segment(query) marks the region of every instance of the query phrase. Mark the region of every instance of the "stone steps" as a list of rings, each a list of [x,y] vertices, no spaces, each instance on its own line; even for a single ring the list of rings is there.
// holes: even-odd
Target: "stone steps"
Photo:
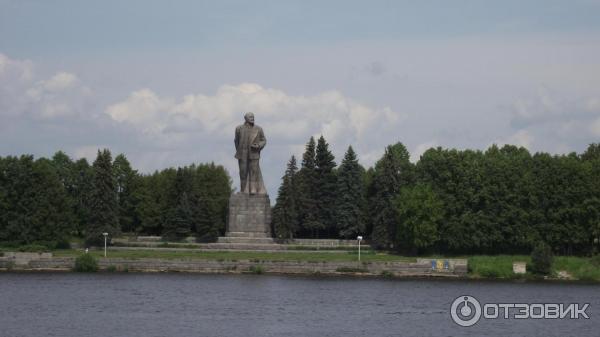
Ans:
[[[273,238],[261,237],[229,237],[225,236],[227,237],[219,237],[217,243],[222,243],[243,244],[275,244]]]
[[[270,234],[269,233],[255,232],[227,232],[225,236],[227,237],[234,238],[271,238]]]
[[[281,251],[286,250],[286,247],[282,245],[273,243],[270,244],[266,243],[228,243],[219,242],[206,244],[201,248],[207,249],[224,250],[240,250],[251,251],[255,250],[262,251],[268,250],[273,251]]]

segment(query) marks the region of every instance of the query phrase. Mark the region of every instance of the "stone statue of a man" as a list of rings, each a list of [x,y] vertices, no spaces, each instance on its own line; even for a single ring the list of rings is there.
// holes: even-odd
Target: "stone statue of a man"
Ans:
[[[239,165],[240,181],[241,185],[240,190],[242,193],[257,194],[266,194],[266,192],[259,165],[260,153],[266,144],[266,140],[262,128],[254,124],[254,114],[250,112],[245,114],[245,123],[236,127],[234,143],[236,148],[236,152],[235,156],[238,160]]]

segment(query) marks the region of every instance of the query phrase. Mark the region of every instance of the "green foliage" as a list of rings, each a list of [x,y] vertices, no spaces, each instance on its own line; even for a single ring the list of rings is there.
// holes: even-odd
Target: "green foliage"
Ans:
[[[193,228],[200,241],[214,241],[220,235],[224,234],[225,230],[225,221],[227,214],[229,197],[232,191],[231,180],[226,170],[221,166],[210,163],[211,164],[193,165],[190,167],[192,178],[192,189],[190,193],[190,202],[195,226]]]
[[[299,237],[314,237],[317,230],[322,229],[322,224],[317,219],[317,190],[318,188],[316,174],[316,143],[312,136],[306,146],[302,161],[301,168],[298,173],[298,192],[299,198],[297,203],[298,207],[299,227]]]
[[[396,236],[395,232],[397,225],[396,209],[393,200],[403,186],[407,186],[413,183],[413,167],[409,160],[409,154],[404,145],[398,142],[397,144],[387,147],[383,156],[375,165],[372,183],[372,185],[369,189],[369,218],[372,223],[372,235],[371,233],[372,245],[376,248],[389,248],[393,244],[393,240]]]
[[[513,272],[512,265],[513,267],[513,262],[520,261],[528,261],[530,257],[524,256],[514,256],[504,255],[488,256],[482,255],[480,256],[473,256],[469,257],[468,262],[469,274],[477,277],[492,278],[504,278],[508,279],[518,277]]]
[[[183,192],[175,209],[171,209],[168,214],[163,228],[164,228],[163,237],[168,240],[179,240],[185,238],[190,234],[192,222],[193,220],[192,213],[187,196],[187,192]]]
[[[172,168],[141,177],[141,188],[139,208],[139,213],[141,221],[138,232],[150,235],[182,236],[184,232],[192,232],[198,237],[198,241],[213,241],[220,235],[224,233],[228,202],[231,191],[231,180],[226,170],[222,166],[211,164],[192,165],[176,169]],[[187,203],[181,200],[186,193]],[[173,231],[173,227],[180,227],[179,231]],[[185,226],[181,219],[187,222]]]
[[[68,237],[73,227],[74,223],[67,193],[65,187],[60,180],[56,169],[48,159],[39,159],[34,161],[32,156],[21,156],[20,158],[14,157],[0,158],[0,242],[13,242],[19,244],[26,244],[41,241],[57,241]]]
[[[322,135],[317,142],[315,162],[315,179],[317,187],[315,195],[315,199],[317,203],[317,216],[316,221],[320,225],[313,227],[316,231],[316,237],[319,237],[319,230],[324,229],[327,237],[337,237],[336,229],[335,212],[336,208],[335,206],[337,187],[337,178],[334,170],[336,166],[333,155],[329,149],[329,145]]]
[[[94,272],[98,271],[98,264],[96,258],[90,254],[85,254],[79,255],[75,260],[75,262],[74,271],[79,272]]]
[[[553,257],[552,251],[550,247],[546,244],[542,242],[537,245],[532,252],[531,257],[531,271],[536,274],[541,274],[546,275],[550,273],[552,269]]]
[[[600,143],[591,143],[593,144],[589,144],[589,145],[585,152],[581,155],[581,159],[585,161],[596,161],[600,160]]]
[[[91,211],[89,222],[86,232],[86,243],[94,245],[101,245],[104,241],[103,233],[108,233],[110,239],[119,233],[119,211],[115,176],[113,172],[112,160],[110,152],[107,148],[102,151],[99,150],[93,165],[94,174],[93,179],[93,188],[90,199]]]
[[[360,234],[365,234],[366,226],[365,212],[366,208],[365,187],[363,180],[364,169],[359,164],[355,153],[351,145],[347,151],[337,173],[337,196],[335,217],[338,236],[342,238],[353,239]]]
[[[557,272],[564,270],[576,279],[588,281],[600,281],[600,261],[597,257],[585,258],[587,257],[564,256],[558,256],[554,258],[553,269]]]
[[[117,271],[117,267],[114,265],[109,265],[106,269],[107,272],[115,272]]]
[[[429,186],[422,184],[402,188],[399,194],[394,201],[397,214],[397,222],[396,237],[394,242],[397,249],[405,251],[412,255],[416,254],[420,250],[424,250],[433,246],[439,239],[439,233],[438,229],[443,218],[443,205]]]
[[[81,237],[85,231],[90,220],[92,210],[91,209],[91,197],[93,189],[93,169],[84,157],[76,161],[72,166],[73,186],[71,193],[73,212],[75,219],[75,233]]]
[[[119,225],[122,232],[133,232],[137,230],[141,223],[139,211],[139,204],[141,200],[141,178],[137,171],[132,169],[129,162],[124,154],[119,154],[115,159],[113,163],[113,172],[115,177],[117,193],[118,207]]]
[[[254,274],[263,274],[265,271],[263,266],[261,265],[253,265],[249,267],[248,272]]]
[[[272,220],[275,236],[277,239],[291,239],[299,229],[299,216],[297,206],[299,197],[297,183],[297,166],[295,157],[292,156],[287,166],[285,174],[282,178],[282,183],[279,189],[276,203],[272,211]]]

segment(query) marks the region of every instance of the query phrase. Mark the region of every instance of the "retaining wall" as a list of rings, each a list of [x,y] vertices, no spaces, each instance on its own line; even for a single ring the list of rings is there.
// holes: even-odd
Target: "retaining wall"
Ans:
[[[98,260],[100,269],[106,269],[111,266],[120,271],[165,272],[234,273],[241,273],[259,270],[266,273],[303,274],[349,274],[379,275],[384,274],[399,276],[439,276],[454,277],[466,275],[467,269],[466,260],[452,259],[448,269],[432,269],[430,260],[425,260],[414,262],[327,262],[291,261],[227,260],[177,259],[142,259],[102,258]],[[55,257],[47,258],[32,259],[25,265],[16,265],[10,258],[2,257],[0,261],[0,269],[9,270],[69,270],[73,268],[75,259],[70,257],[60,258]]]

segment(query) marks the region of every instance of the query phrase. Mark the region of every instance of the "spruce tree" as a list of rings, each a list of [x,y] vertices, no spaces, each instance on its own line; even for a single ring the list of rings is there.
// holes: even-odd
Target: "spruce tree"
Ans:
[[[141,177],[140,203],[137,208],[137,210],[140,216],[140,232],[149,235],[162,235],[163,215],[166,214],[162,211],[166,208],[166,193],[162,192],[166,189],[164,175],[162,172],[155,171],[152,175],[145,175]]]
[[[321,225],[317,220],[317,208],[316,191],[318,187],[316,175],[316,146],[314,138],[312,136],[307,144],[303,156],[301,168],[298,173],[298,203],[300,235],[304,237],[314,237],[316,229]]]
[[[317,238],[319,234],[319,229],[324,229],[329,237],[336,236],[335,206],[337,185],[337,181],[336,174],[334,170],[336,166],[335,159],[329,148],[330,147],[322,135],[318,140],[316,150],[316,187],[315,198],[317,202],[317,221],[320,225],[315,228],[316,230]]]
[[[163,237],[170,240],[179,240],[185,238],[190,234],[193,220],[187,193],[183,192],[179,198],[177,205],[174,209],[169,210],[163,226]]]
[[[91,197],[93,189],[93,169],[85,158],[83,158],[76,161],[73,165],[73,186],[72,195],[75,220],[75,233],[79,236],[83,236],[90,220],[91,212]]]
[[[176,174],[167,192],[167,207],[165,210],[163,228],[162,234],[165,238],[178,240],[190,234],[193,223],[192,211],[190,208],[190,203],[188,198],[188,194],[191,190],[192,180],[190,169],[181,167],[177,169]]]
[[[294,237],[295,233],[298,229],[297,190],[296,182],[297,166],[295,156],[292,156],[287,166],[285,174],[282,178],[282,183],[279,189],[276,204],[273,209],[273,217],[272,219],[275,237],[281,239],[290,239]]]
[[[90,244],[99,245],[104,242],[103,233],[108,233],[110,239],[119,233],[119,227],[118,208],[116,184],[113,172],[111,155],[109,149],[99,150],[96,159],[93,164],[93,170],[94,174],[93,181],[93,188],[90,199],[90,218],[86,233],[86,243]]]
[[[138,205],[141,199],[140,192],[140,180],[137,171],[132,169],[130,164],[124,154],[119,154],[115,159],[113,163],[113,169],[115,176],[117,191],[117,196],[119,208],[119,222],[121,231],[128,232],[134,232],[140,224],[140,218],[138,210]]]
[[[363,234],[365,230],[365,218],[364,214],[365,206],[365,198],[363,176],[364,169],[359,164],[353,148],[350,145],[338,170],[337,181],[337,194],[336,213],[335,217],[337,224],[337,229],[340,237],[348,239],[353,239],[359,234]]]
[[[393,199],[400,190],[400,169],[399,162],[395,160],[395,156],[390,145],[388,146],[383,156],[375,166],[375,175],[373,179],[373,189],[374,193],[369,205],[371,222],[373,222],[373,231],[371,238],[374,246],[378,248],[388,248],[391,246],[396,222],[396,214],[393,203]]]

